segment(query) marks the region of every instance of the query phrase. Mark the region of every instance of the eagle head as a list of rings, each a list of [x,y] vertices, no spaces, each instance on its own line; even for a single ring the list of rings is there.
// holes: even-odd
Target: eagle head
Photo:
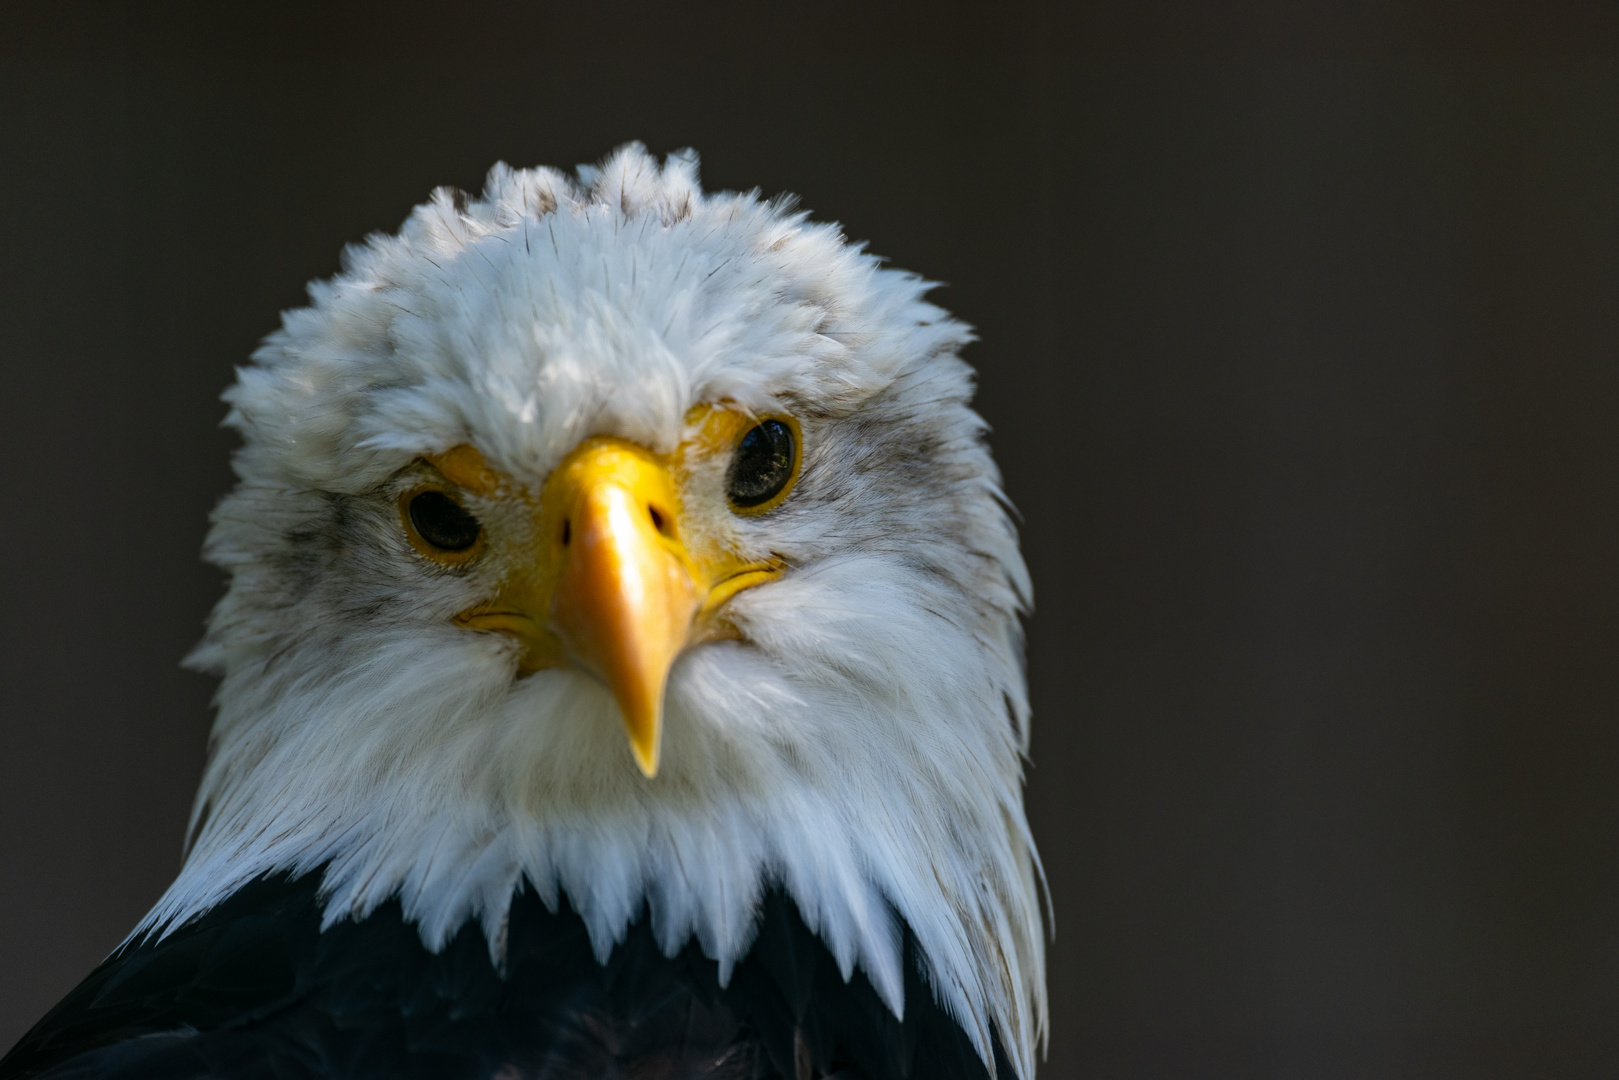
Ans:
[[[270,871],[321,872],[325,922],[363,916],[396,897],[430,949],[476,919],[498,959],[511,896],[526,883],[554,906],[565,895],[604,957],[644,909],[668,952],[695,938],[724,973],[750,947],[761,890],[781,887],[848,976],[859,966],[895,1013],[904,1009],[900,931],[914,932],[929,985],[988,1060],[993,1036],[1027,1077],[1045,1015],[1037,865],[1020,798],[1029,720],[1018,623],[1030,589],[961,358],[970,330],[924,298],[930,283],[890,268],[781,200],[701,191],[692,154],[656,161],[635,144],[576,176],[495,165],[479,198],[440,189],[398,231],[347,249],[339,275],[311,286],[309,305],[287,313],[227,393],[240,484],[218,506],[206,553],[231,579],[192,662],[223,680],[185,868],[144,926],[159,934]]]

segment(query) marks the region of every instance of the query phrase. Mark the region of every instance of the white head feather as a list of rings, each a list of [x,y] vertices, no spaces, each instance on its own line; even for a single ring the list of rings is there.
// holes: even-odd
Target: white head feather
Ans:
[[[339,276],[311,286],[311,306],[288,313],[226,396],[245,444],[234,461],[241,483],[218,507],[207,553],[232,579],[193,662],[224,677],[186,866],[141,929],[163,932],[268,871],[326,869],[323,887],[328,925],[398,896],[429,947],[439,948],[467,918],[480,919],[498,956],[512,892],[525,879],[552,904],[564,890],[604,958],[647,904],[661,945],[672,952],[693,934],[726,975],[751,944],[756,900],[768,885],[782,885],[849,975],[858,964],[896,1013],[904,1009],[898,912],[915,931],[935,993],[987,1056],[994,1029],[1021,1075],[1031,1077],[1046,1010],[1036,862],[1019,792],[1029,723],[1018,618],[1030,591],[959,352],[970,331],[923,298],[929,283],[891,269],[780,201],[700,191],[691,154],[657,162],[633,145],[573,181],[554,170],[492,169],[482,198],[460,202],[441,189],[399,231],[348,249]],[[595,679],[561,668],[516,679],[509,641],[456,628],[449,617],[489,586],[475,575],[435,574],[412,557],[395,515],[396,477],[419,457],[470,442],[504,473],[537,484],[582,438],[604,433],[670,451],[693,405],[726,400],[759,412],[790,409],[803,425],[804,463],[798,487],[779,511],[735,522],[738,543],[786,556],[794,568],[779,580],[737,594],[728,611],[744,638],[688,648],[670,675],[662,771],[649,782],[629,759],[612,697]]]

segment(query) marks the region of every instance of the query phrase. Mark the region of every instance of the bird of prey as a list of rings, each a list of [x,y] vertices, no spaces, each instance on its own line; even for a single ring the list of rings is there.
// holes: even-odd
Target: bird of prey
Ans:
[[[218,707],[181,873],[127,941],[9,1052],[0,1077],[431,1078],[441,1080],[1033,1077],[1046,1022],[1040,872],[1020,793],[1029,728],[1020,621],[1031,591],[961,352],[971,331],[925,298],[931,283],[882,263],[783,199],[702,191],[690,152],[658,161],[636,143],[575,174],[495,165],[479,198],[441,188],[392,235],[372,235],[269,336],[226,393],[239,485],[218,505],[205,553],[230,579],[191,664],[219,676]]]

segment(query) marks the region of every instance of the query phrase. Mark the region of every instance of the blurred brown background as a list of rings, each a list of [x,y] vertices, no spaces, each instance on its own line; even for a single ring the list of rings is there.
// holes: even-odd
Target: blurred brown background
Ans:
[[[477,189],[491,161],[572,166],[636,137],[658,152],[697,146],[708,186],[789,190],[897,263],[950,284],[938,297],[982,331],[971,352],[1038,586],[1029,657],[1038,717],[1028,798],[1056,901],[1049,1077],[1616,1077],[1619,1064],[1619,5],[1114,1],[1012,5],[694,4],[5,5],[0,35],[0,442],[7,471],[0,583],[0,1048],[12,1041],[124,936],[173,875],[208,724],[209,682],[177,669],[220,585],[196,557],[209,507],[230,482],[218,391],[311,278],[334,272],[341,244],[398,223],[438,183]]]

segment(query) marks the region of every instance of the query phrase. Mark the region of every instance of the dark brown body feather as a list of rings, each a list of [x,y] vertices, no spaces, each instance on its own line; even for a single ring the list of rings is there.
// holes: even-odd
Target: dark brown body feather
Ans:
[[[759,938],[723,988],[716,967],[691,942],[673,958],[658,950],[645,912],[604,966],[596,962],[582,921],[565,905],[554,914],[530,891],[518,896],[511,908],[504,971],[494,968],[482,931],[470,923],[437,955],[427,951],[394,902],[365,919],[319,931],[316,873],[296,880],[279,877],[256,883],[159,942],[133,942],[110,957],[0,1061],[0,1079],[49,1078],[280,1080],[415,1078],[445,1080],[807,1080],[819,1078],[983,1078],[989,1074],[958,1025],[940,1009],[918,974],[914,943],[906,933],[907,1007],[903,1021],[887,1009],[861,973],[844,983],[829,953],[781,893],[770,893],[762,904]],[[997,1046],[998,1074],[1014,1075]]]

